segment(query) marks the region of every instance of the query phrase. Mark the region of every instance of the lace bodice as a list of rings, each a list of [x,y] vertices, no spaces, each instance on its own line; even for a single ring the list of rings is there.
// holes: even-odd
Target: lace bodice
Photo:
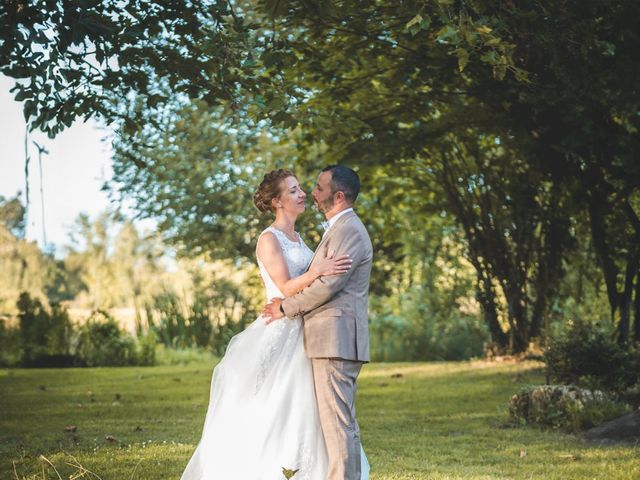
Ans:
[[[299,234],[300,242],[295,242],[291,240],[281,231],[273,227],[268,227],[261,233],[270,232],[275,235],[279,243],[285,259],[291,279],[292,278],[302,275],[306,270],[313,256],[313,252],[304,242]],[[258,257],[257,261],[260,271],[261,276],[265,286],[267,300],[276,297],[285,297],[271,278],[261,260]]]

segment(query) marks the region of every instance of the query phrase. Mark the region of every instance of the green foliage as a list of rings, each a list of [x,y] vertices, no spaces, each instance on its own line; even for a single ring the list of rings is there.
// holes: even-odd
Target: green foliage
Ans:
[[[113,318],[106,311],[96,310],[86,322],[79,327],[76,351],[77,358],[81,364],[89,367],[102,366],[115,366],[136,365],[138,361],[135,340],[120,328]],[[146,350],[144,360],[149,361],[149,352]]]
[[[52,277],[58,275],[61,268],[51,256],[41,252],[36,243],[15,237],[5,226],[0,225],[0,270],[2,274],[0,278],[0,313],[14,318],[18,312],[16,306],[21,292],[28,292],[32,298],[47,299],[47,293],[52,291]],[[58,300],[59,296],[52,295],[52,301]]]
[[[6,325],[4,320],[0,324],[0,344],[3,348],[0,357],[1,364],[7,366],[46,367],[154,365],[157,339],[154,333],[150,332],[136,339],[121,329],[112,317],[105,311],[94,311],[86,322],[74,328],[70,321],[67,309],[55,304],[50,311],[37,299],[32,299],[28,293],[22,293],[18,302],[19,314],[19,328],[12,328]]]
[[[150,320],[150,329],[158,338],[160,342],[173,348],[183,348],[196,342],[191,333],[191,326],[184,314],[183,314],[178,295],[172,292],[166,292],[166,293],[156,296],[153,303],[146,306],[147,316]],[[154,312],[157,312],[157,319],[154,319]]]
[[[410,291],[392,296],[372,299],[370,328],[371,342],[371,353],[373,361],[383,361],[452,360],[462,360],[481,356],[489,337],[481,319],[477,316],[462,313],[453,302],[447,306],[443,305],[442,298],[445,294],[436,290],[418,287]]]
[[[640,379],[640,351],[636,348],[628,348],[619,344],[615,339],[615,332],[608,322],[604,324],[597,323],[593,324],[582,321],[576,321],[569,324],[565,332],[552,339],[544,355],[549,377],[553,380],[569,384],[576,384],[620,394],[633,385],[637,385]]]
[[[205,99],[213,105],[223,100],[235,98],[234,92],[244,84],[249,91],[258,79],[240,66],[250,53],[246,47],[246,27],[242,19],[236,17],[229,2],[169,2],[149,0],[133,0],[124,5],[116,1],[89,1],[72,5],[62,0],[39,0],[27,3],[7,1],[0,12],[0,71],[7,76],[23,80],[14,87],[17,101],[24,102],[24,117],[32,127],[41,129],[52,138],[76,119],[100,114],[109,121],[125,118],[122,122],[127,129],[138,129],[140,124],[136,116],[127,116],[111,102],[111,98],[124,98],[133,91],[144,92],[144,108],[153,109],[166,99],[157,86],[165,85],[173,91]]]
[[[145,334],[137,337],[137,344],[138,348],[136,364],[142,366],[152,366],[157,364],[156,351],[158,341],[157,337],[153,331],[149,331]]]
[[[230,339],[258,316],[251,301],[234,283],[223,278],[216,278],[211,285],[207,285],[200,280],[196,280],[193,297],[190,301],[174,292],[166,292],[155,297],[153,303],[147,304],[146,309],[151,331],[155,332],[160,342],[166,346],[178,350],[188,348],[211,348],[215,355],[222,355]]]
[[[509,410],[512,420],[519,423],[561,428],[570,432],[576,432],[590,428],[629,412],[629,406],[613,400],[598,390],[592,391],[572,386],[547,385],[543,386],[526,388],[513,395],[509,403]]]
[[[158,219],[165,236],[186,252],[238,259],[253,258],[253,241],[262,225],[250,205],[250,195],[262,173],[274,166],[296,167],[306,176],[321,163],[346,162],[357,167],[372,194],[361,203],[369,207],[383,206],[391,182],[378,188],[388,175],[402,188],[396,211],[375,223],[376,207],[368,217],[385,250],[374,270],[377,294],[388,295],[393,287],[384,282],[384,268],[422,257],[425,249],[414,242],[390,238],[407,224],[396,221],[401,211],[417,222],[412,231],[421,231],[438,214],[455,219],[464,236],[465,254],[476,271],[475,287],[493,343],[505,350],[522,351],[549,326],[549,317],[569,303],[570,295],[558,288],[564,276],[582,268],[573,251],[597,264],[620,340],[640,339],[640,242],[638,142],[640,133],[637,50],[640,39],[634,20],[640,13],[638,1],[628,0],[603,5],[600,1],[470,2],[420,0],[382,5],[377,1],[228,3],[179,4],[137,0],[124,7],[113,2],[89,2],[77,16],[58,0],[55,8],[43,0],[27,5],[11,1],[0,15],[0,69],[9,76],[27,79],[15,87],[30,124],[54,135],[75,118],[98,114],[116,123],[115,191],[135,200],[140,216]],[[94,308],[106,306],[116,282],[96,283],[114,272],[84,277],[98,295]],[[587,257],[579,241],[591,235],[592,254]]]
[[[203,255],[216,259],[254,259],[256,237],[272,217],[258,213],[251,199],[264,174],[275,168],[291,168],[300,162],[295,132],[275,134],[245,125],[236,126],[223,110],[209,108],[202,102],[187,103],[176,99],[157,120],[163,124],[155,130],[150,124],[135,134],[120,133],[114,141],[113,180],[108,187],[112,195],[124,201],[134,200],[131,204],[137,216],[156,220],[164,240],[183,254],[192,257]],[[297,169],[301,182],[306,183],[311,179]]]
[[[618,301],[618,274],[635,248],[638,220],[631,205],[639,176],[631,161],[638,120],[618,96],[601,93],[622,90],[636,102],[636,92],[612,70],[608,56],[613,50],[624,66],[636,68],[629,55],[638,37],[618,36],[615,41],[626,48],[603,49],[602,39],[638,10],[629,2],[611,8],[609,18],[591,1],[583,7],[571,2],[550,6],[537,3],[516,8],[476,3],[462,6],[454,2],[402,2],[384,9],[376,2],[343,2],[339,9],[270,2],[274,19],[267,24],[258,13],[255,41],[261,53],[252,68],[281,79],[288,100],[278,102],[273,89],[254,95],[230,128],[227,112],[206,108],[202,103],[176,99],[160,116],[165,128],[150,128],[118,136],[118,180],[126,197],[135,199],[144,215],[162,219],[161,227],[173,240],[187,242],[187,250],[224,255],[249,258],[258,223],[250,211],[250,191],[258,182],[250,174],[272,167],[261,150],[255,156],[250,131],[265,127],[251,111],[287,104],[300,124],[298,146],[304,153],[322,151],[322,155],[290,155],[289,163],[305,170],[317,162],[347,162],[358,167],[371,194],[361,204],[381,208],[392,182],[402,188],[397,209],[417,220],[417,232],[437,213],[454,217],[465,236],[466,255],[476,270],[478,295],[493,342],[502,348],[522,352],[541,331],[557,298],[556,290],[567,270],[562,265],[575,245],[574,224],[590,224],[596,250],[606,273],[608,297],[614,311],[631,303]],[[421,257],[422,247],[406,252],[410,242],[388,240],[400,225],[386,218],[379,222],[385,238],[383,261]],[[598,49],[567,49],[576,70],[565,68],[565,45],[598,45]],[[624,294],[629,297],[637,269],[631,255]],[[601,91],[594,97],[590,89],[575,89],[586,78],[596,78]],[[612,158],[595,154],[608,141]],[[271,126],[271,138],[283,138],[289,134]],[[547,9],[553,10],[558,23],[549,25]],[[269,44],[262,43],[261,28],[268,29]],[[595,144],[593,132],[610,132]],[[628,335],[628,321],[621,321],[621,336]],[[592,199],[595,210],[574,199]],[[602,18],[595,30],[589,27],[593,17]],[[620,243],[607,229],[620,229]],[[584,111],[600,112],[584,122]],[[126,108],[135,110],[135,100],[123,102]],[[612,204],[610,209],[598,209],[599,201]],[[614,204],[614,197],[630,205]],[[571,130],[571,137],[556,134]],[[228,145],[238,143],[237,152]],[[208,156],[216,159],[206,166]]]
[[[21,337],[19,328],[13,328],[10,326],[7,318],[0,318],[0,367],[12,367],[19,366],[22,360]]]
[[[569,217],[576,209],[572,190],[563,190],[551,176],[540,171],[537,159],[521,153],[518,142],[489,134],[476,137],[475,132],[471,137],[461,133],[450,147],[442,146],[442,155],[438,163],[427,175],[438,181],[443,194],[447,199],[446,208],[454,213],[460,223],[468,245],[468,258],[475,268],[478,280],[477,288],[493,340],[498,346],[524,352],[532,338],[540,337],[543,322],[556,289],[563,277],[562,260],[575,241],[569,228]],[[503,310],[510,326],[505,333],[497,318],[497,310]],[[499,304],[498,295],[504,296],[505,305]]]
[[[407,190],[406,201],[436,191],[439,206],[455,217],[467,235],[468,257],[478,272],[478,288],[493,342],[516,351],[525,350],[531,338],[537,337],[554,300],[556,288],[564,273],[563,263],[574,246],[573,228],[589,227],[614,319],[619,320],[619,337],[629,339],[631,297],[638,280],[640,224],[637,195],[640,184],[640,171],[636,157],[640,128],[637,114],[640,98],[628,72],[640,73],[635,55],[640,39],[631,19],[640,15],[638,2],[626,1],[602,7],[601,1],[530,2],[523,5],[426,1],[394,4],[383,8],[376,2],[346,2],[319,22],[317,12],[295,3],[284,12],[279,37],[299,60],[284,76],[312,94],[299,105],[306,140],[327,145],[327,157],[357,165],[372,177],[379,171],[413,181]],[[640,310],[637,306],[636,323],[640,336]],[[497,321],[505,310],[508,324]]]
[[[130,220],[125,220],[118,212],[106,211],[93,218],[81,213],[77,218],[70,233],[71,244],[67,249],[63,262],[62,276],[54,278],[52,287],[59,285],[57,295],[72,296],[75,306],[93,309],[107,309],[115,307],[125,307],[133,309],[136,316],[140,315],[141,306],[163,288],[166,278],[167,267],[162,264],[166,249],[153,234],[140,234]]]
[[[71,366],[74,360],[71,351],[72,327],[67,310],[55,304],[49,313],[40,300],[34,299],[27,293],[23,291],[18,301],[18,314],[22,354],[22,366]]]
[[[13,236],[20,239],[24,238],[26,219],[26,209],[20,199],[20,193],[15,198],[7,199],[4,196],[0,195],[0,224],[4,226]]]

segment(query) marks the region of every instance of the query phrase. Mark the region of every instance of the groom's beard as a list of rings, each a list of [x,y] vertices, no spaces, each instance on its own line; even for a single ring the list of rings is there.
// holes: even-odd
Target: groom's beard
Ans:
[[[332,196],[323,201],[317,201],[316,199],[316,205],[319,212],[324,214],[332,209],[334,205],[333,198]]]

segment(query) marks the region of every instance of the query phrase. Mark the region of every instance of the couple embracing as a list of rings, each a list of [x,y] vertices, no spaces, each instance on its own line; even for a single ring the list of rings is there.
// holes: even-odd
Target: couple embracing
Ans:
[[[265,175],[254,196],[254,203],[261,212],[275,212],[275,221],[259,235],[256,252],[261,276],[265,286],[268,303],[258,319],[231,340],[224,356],[214,370],[209,406],[201,439],[180,480],[214,480],[230,478],[245,480],[280,480],[293,473],[293,480],[363,480],[369,477],[369,466],[360,442],[359,428],[355,416],[356,381],[363,363],[370,361],[367,311],[369,280],[372,262],[372,247],[366,229],[352,208],[360,189],[359,177],[352,169],[342,166],[329,166],[320,173],[312,193],[316,206],[326,217],[324,236],[313,253],[295,230],[296,219],[305,209],[305,195],[294,173],[278,169]]]

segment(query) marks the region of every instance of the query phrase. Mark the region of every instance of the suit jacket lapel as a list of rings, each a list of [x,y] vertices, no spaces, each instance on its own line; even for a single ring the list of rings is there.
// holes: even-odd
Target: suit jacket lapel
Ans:
[[[334,235],[336,230],[339,225],[343,223],[349,218],[356,215],[354,210],[343,215],[336,221],[334,225],[332,225],[323,237],[314,252],[314,254],[309,264],[309,267],[313,262],[322,245],[333,235]]]

